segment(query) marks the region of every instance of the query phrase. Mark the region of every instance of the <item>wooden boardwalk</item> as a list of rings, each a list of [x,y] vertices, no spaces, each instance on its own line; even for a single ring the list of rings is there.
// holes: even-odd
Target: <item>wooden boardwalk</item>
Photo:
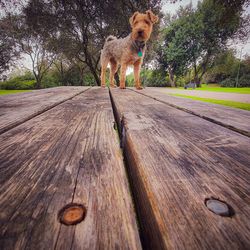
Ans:
[[[167,97],[146,89],[139,92],[129,89],[124,90],[81,87],[61,87],[0,97],[0,250],[15,249],[250,249],[250,113],[211,104],[204,104],[174,97]],[[75,225],[65,225],[61,223],[59,213],[66,204],[80,204],[84,206],[85,214],[82,221]],[[223,201],[224,216],[218,215],[218,202],[214,209],[217,213],[212,212],[208,204],[208,199]]]

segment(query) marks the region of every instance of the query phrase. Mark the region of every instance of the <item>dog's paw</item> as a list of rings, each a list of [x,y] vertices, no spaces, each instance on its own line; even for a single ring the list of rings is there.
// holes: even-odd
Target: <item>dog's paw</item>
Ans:
[[[126,87],[124,86],[120,86],[120,89],[126,89]]]
[[[103,88],[107,87],[105,85],[101,85],[102,89]]]
[[[142,90],[144,88],[140,86],[137,86],[136,89],[138,90]]]

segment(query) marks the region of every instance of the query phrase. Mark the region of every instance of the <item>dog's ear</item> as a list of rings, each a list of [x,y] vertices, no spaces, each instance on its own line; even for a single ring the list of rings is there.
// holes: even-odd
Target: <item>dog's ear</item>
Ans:
[[[146,13],[153,24],[157,23],[159,19],[158,16],[156,16],[151,10],[147,10],[149,11],[146,11]]]
[[[133,15],[129,20],[131,26],[133,26],[133,23],[136,17],[139,13],[138,11],[133,14]]]

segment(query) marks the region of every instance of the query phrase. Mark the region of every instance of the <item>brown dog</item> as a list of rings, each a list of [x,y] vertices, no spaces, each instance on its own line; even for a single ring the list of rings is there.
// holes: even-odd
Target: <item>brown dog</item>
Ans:
[[[137,89],[141,89],[140,78],[140,70],[143,59],[145,54],[146,46],[145,46],[147,41],[150,37],[152,30],[153,26],[158,20],[158,16],[154,15],[152,11],[148,10],[145,14],[143,13],[135,12],[129,20],[132,28],[132,32],[127,37],[120,39],[115,38],[117,37],[111,36],[107,37],[103,48],[101,52],[101,83],[102,87],[105,87],[105,75],[108,64],[110,63],[110,86],[115,88],[114,81],[114,74],[117,72],[119,63],[121,65],[120,80],[120,88],[124,90],[125,86],[126,70],[129,64],[134,66],[134,73],[135,85]]]

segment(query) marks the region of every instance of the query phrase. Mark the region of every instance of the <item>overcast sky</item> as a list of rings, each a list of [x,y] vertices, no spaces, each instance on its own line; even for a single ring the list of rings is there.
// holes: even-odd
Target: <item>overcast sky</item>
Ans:
[[[163,10],[164,12],[168,12],[172,14],[175,14],[177,10],[180,6],[185,6],[191,3],[192,1],[193,6],[196,7],[198,2],[198,0],[186,0],[178,1],[177,3],[173,4],[172,4],[168,2],[163,0],[162,3],[163,1]]]

